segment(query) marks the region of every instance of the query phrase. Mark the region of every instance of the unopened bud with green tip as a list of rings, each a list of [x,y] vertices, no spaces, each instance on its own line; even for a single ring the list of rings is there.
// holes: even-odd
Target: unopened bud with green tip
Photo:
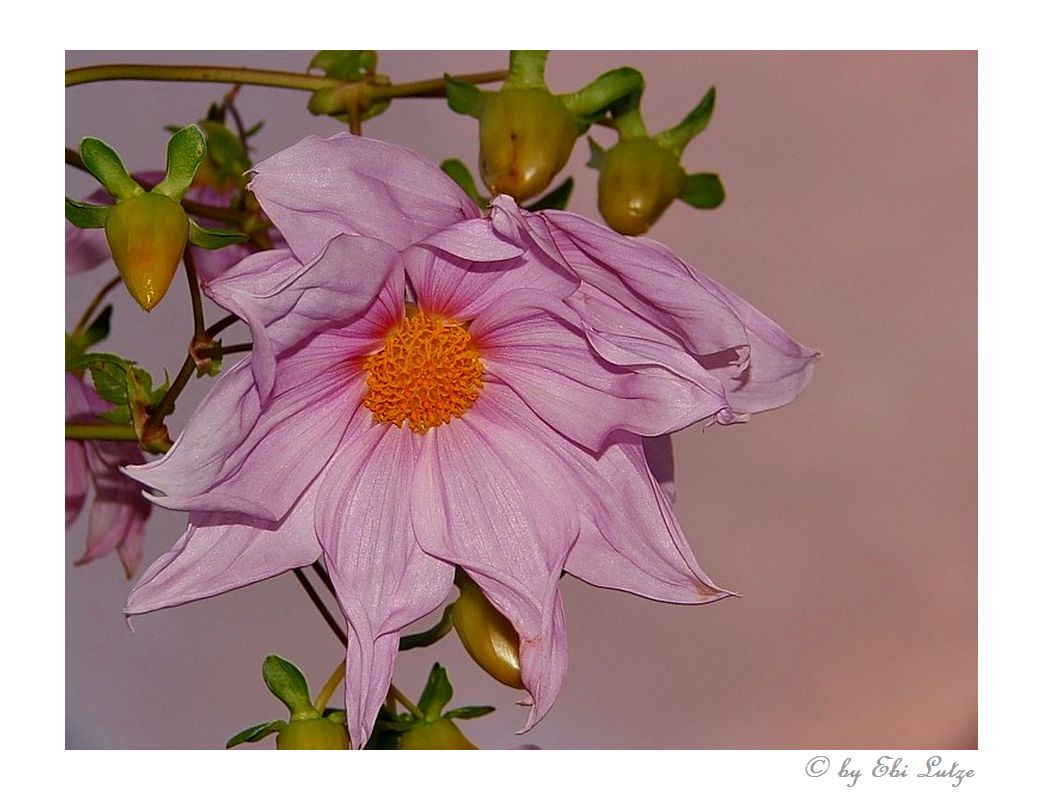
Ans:
[[[80,153],[84,165],[116,200],[112,206],[94,206],[66,198],[66,218],[79,227],[103,227],[114,262],[131,296],[148,312],[165,297],[188,241],[210,249],[245,240],[244,236],[233,232],[205,229],[190,220],[181,205],[181,201],[207,151],[206,140],[199,126],[190,125],[174,134],[168,143],[166,174],[158,184],[148,192],[129,174],[115,150],[99,139],[88,137],[81,142]]]
[[[488,92],[470,84],[446,76],[448,103],[454,111],[479,119],[479,163],[482,180],[493,195],[506,194],[521,202],[542,193],[568,161],[577,138],[620,97],[640,89],[643,79],[635,70],[624,68],[602,76],[580,91],[561,95],[552,94],[543,78],[548,51],[511,51],[508,76],[499,92]]]
[[[521,674],[519,636],[509,620],[490,603],[477,584],[462,572],[458,570],[456,580],[461,596],[452,604],[452,621],[462,644],[474,661],[491,676],[505,685],[518,689],[525,689]]]
[[[276,749],[302,749],[335,750],[349,749],[349,742],[345,727],[345,714],[343,710],[328,710],[321,713],[311,701],[305,677],[294,664],[276,655],[270,655],[265,659],[262,669],[262,675],[268,688],[290,711],[289,721],[277,720],[250,727],[229,739],[225,748],[231,748],[247,742],[255,742],[276,733]]]
[[[598,170],[598,209],[605,220],[615,231],[628,235],[639,235],[648,231],[676,198],[698,208],[716,208],[724,200],[724,189],[718,176],[710,173],[686,174],[680,163],[686,145],[708,125],[714,108],[715,90],[711,88],[692,112],[677,126],[650,137],[638,109],[639,95],[613,106],[612,119],[619,136],[618,144],[606,151],[590,138],[591,156],[588,165]]]

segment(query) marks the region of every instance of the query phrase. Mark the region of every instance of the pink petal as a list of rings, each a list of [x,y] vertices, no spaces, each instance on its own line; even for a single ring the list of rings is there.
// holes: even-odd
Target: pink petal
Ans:
[[[349,623],[345,693],[351,741],[359,748],[368,740],[375,718],[390,686],[400,630],[438,607],[446,598],[452,585],[453,567],[426,554],[417,545],[410,520],[408,503],[419,437],[406,429],[374,424],[360,414],[322,482],[316,512],[316,528],[341,608]]]
[[[381,242],[356,236],[339,236],[331,240],[315,263],[305,266],[295,260],[288,250],[267,251],[248,257],[223,275],[205,285],[206,293],[221,305],[247,321],[250,326],[253,340],[252,363],[262,402],[267,400],[275,384],[276,358],[279,353],[302,342],[309,336],[333,325],[342,325],[351,317],[367,308],[389,282],[401,287],[402,266],[396,251]]]
[[[502,261],[520,256],[526,249],[522,246],[508,241],[498,236],[488,218],[474,218],[458,222],[425,238],[419,245],[429,249],[439,250],[451,256],[470,261]]]
[[[512,422],[510,389],[490,383],[467,414],[422,436],[411,506],[413,523],[420,544],[428,554],[463,567],[497,608],[512,622],[520,637],[522,678],[534,702],[526,728],[531,727],[545,714],[561,687],[567,656],[558,585],[561,569],[578,532],[579,520],[568,487],[567,475],[558,465],[552,452]]]
[[[188,529],[171,550],[153,563],[132,589],[124,613],[138,614],[178,605],[223,593],[316,561],[322,553],[314,532],[314,510],[319,480],[315,481],[286,518],[278,523],[269,523],[234,514],[190,513]]]
[[[558,298],[566,297],[574,292],[579,284],[578,280],[530,252],[509,261],[471,261],[417,247],[406,251],[403,255],[411,284],[416,291],[417,301],[425,311],[441,314],[459,320],[471,320],[499,301],[507,293],[517,289],[536,289]]]
[[[85,501],[88,484],[86,457],[83,443],[71,440],[65,440],[65,471],[66,485],[65,489],[66,507],[66,527],[72,524],[79,514]]]
[[[687,265],[661,244],[650,240],[624,237],[570,212],[543,211],[558,247],[581,279],[596,291],[590,293],[605,303],[581,309],[586,323],[599,330],[607,330],[623,313],[597,318],[613,304],[630,316],[637,315],[677,340],[710,371],[718,373],[726,388],[731,411],[740,415],[772,408],[792,401],[806,384],[819,353],[796,342],[781,327],[733,293]],[[734,421],[738,417],[725,415],[719,421]]]
[[[343,232],[377,238],[400,250],[459,221],[480,216],[479,210],[460,188],[432,162],[405,147],[343,133],[327,139],[312,136],[256,165],[251,187],[269,218],[275,223],[300,261],[307,263],[319,255],[328,242]]]
[[[129,475],[158,492],[149,497],[160,506],[181,510],[238,512],[274,522],[282,517],[327,463],[341,439],[366,387],[360,373],[335,360],[337,352],[315,341],[281,358],[272,395],[262,408],[250,369],[250,356],[242,360],[220,378],[165,456],[145,466],[126,470]]]
[[[95,475],[95,496],[91,509],[85,551],[76,563],[80,566],[120,548],[127,542],[126,553],[133,555],[133,543],[142,539],[145,524],[151,513],[153,507],[141,494],[140,488],[136,483],[120,473],[114,471],[107,474]],[[140,545],[137,549],[137,560],[123,558],[124,567],[128,577],[135,571],[140,561]]]
[[[604,340],[599,346],[618,363],[609,363],[588,341],[578,315],[560,300],[534,290],[521,290],[502,296],[496,306],[475,320],[470,331],[477,340],[487,372],[511,386],[540,417],[564,435],[597,452],[614,431],[627,430],[647,437],[672,432],[714,414],[726,404],[718,381],[702,379],[704,371],[695,362],[677,367],[674,351],[650,352],[636,360]],[[630,369],[631,363],[640,363],[641,370]]]
[[[75,274],[89,270],[111,259],[110,252],[104,230],[99,228],[87,229],[78,228],[65,220],[65,264],[66,274]]]

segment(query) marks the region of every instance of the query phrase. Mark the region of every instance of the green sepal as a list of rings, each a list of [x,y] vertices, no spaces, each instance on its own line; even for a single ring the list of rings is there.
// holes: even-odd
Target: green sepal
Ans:
[[[442,711],[452,698],[453,690],[448,678],[446,669],[436,662],[432,668],[426,685],[417,704],[425,721],[434,721],[441,717]]]
[[[206,137],[208,155],[216,173],[216,178],[219,185],[227,182],[241,183],[244,174],[253,165],[240,137],[220,121],[206,120],[200,123]]]
[[[173,135],[167,144],[167,163],[165,177],[156,185],[152,191],[179,201],[191,185],[193,179],[207,152],[207,141],[202,129],[198,125],[192,124],[183,128]]]
[[[614,104],[627,97],[640,95],[644,87],[644,79],[642,73],[630,67],[621,67],[603,74],[578,91],[560,96],[565,105],[576,117],[584,129],[604,116]]]
[[[490,200],[478,191],[474,178],[464,163],[457,159],[450,159],[445,161],[440,165],[442,170],[479,206],[486,206]]]
[[[375,71],[378,59],[377,52],[372,50],[321,50],[310,61],[308,69],[321,69],[326,76],[340,80],[352,82],[361,81]]]
[[[442,716],[448,719],[458,718],[456,719],[473,719],[485,716],[495,711],[495,707],[489,706],[466,706],[450,710]]]
[[[305,677],[294,664],[273,654],[265,658],[262,669],[263,678],[270,691],[288,708],[291,714],[291,719],[298,718],[319,717],[318,713],[311,702]]]
[[[527,210],[535,212],[548,209],[565,210],[574,188],[574,181],[571,176],[564,181],[541,198],[528,206]]]
[[[102,140],[92,137],[86,137],[80,143],[80,155],[85,167],[106,189],[117,201],[128,199],[143,193],[144,189],[131,177],[115,150]]]
[[[590,148],[590,156],[585,165],[596,170],[600,171],[603,165],[607,151],[597,142],[593,138],[588,136],[587,138]]]
[[[503,84],[503,89],[546,89],[547,87],[544,76],[546,63],[549,54],[549,50],[512,50],[509,54],[509,73]]]
[[[344,709],[328,708],[324,710],[322,715],[323,717],[339,724],[345,724],[347,719],[346,711]]]
[[[694,207],[702,209],[711,209],[716,208],[722,204],[726,196],[724,187],[718,175],[711,173],[697,173],[686,176],[685,186],[680,196],[684,202]]]
[[[242,731],[228,740],[225,746],[226,749],[230,749],[242,744],[250,742],[257,742],[272,734],[278,733],[286,727],[287,723],[282,720],[276,720],[274,721],[253,726]]]
[[[455,112],[476,118],[480,117],[486,101],[487,93],[476,85],[456,79],[446,73],[445,77],[446,87],[446,95],[449,106]]]
[[[244,131],[243,136],[246,140],[252,138],[261,131],[265,124],[265,120],[261,120],[256,123]]]
[[[249,237],[241,232],[225,229],[203,227],[190,218],[189,223],[189,241],[194,245],[210,250],[218,249],[227,246],[247,241]]]
[[[106,223],[111,205],[95,205],[76,200],[67,196],[65,196],[65,217],[70,223],[79,228],[103,228]]]
[[[708,126],[713,114],[715,103],[715,87],[711,87],[692,111],[676,126],[660,133],[654,137],[657,141],[680,157],[688,143]]]

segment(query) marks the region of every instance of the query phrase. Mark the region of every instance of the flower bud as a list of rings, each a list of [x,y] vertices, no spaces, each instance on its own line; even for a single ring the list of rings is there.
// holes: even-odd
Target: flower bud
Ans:
[[[291,749],[337,750],[348,749],[348,739],[344,726],[324,717],[316,717],[305,719],[291,720],[278,734],[276,741],[276,749]]]
[[[451,719],[443,718],[411,728],[402,733],[399,743],[399,749],[433,750],[478,749],[474,744],[467,739]]]
[[[486,98],[480,117],[480,168],[482,179],[492,194],[506,194],[520,202],[535,196],[547,188],[555,175],[565,166],[580,131],[579,124],[561,100],[544,89],[505,89]]]
[[[119,202],[109,211],[105,225],[106,237],[116,265],[132,297],[148,312],[163,299],[169,287],[188,240],[189,226],[188,217],[178,202],[164,195],[156,193],[143,193]]]
[[[475,582],[458,571],[459,598],[452,605],[452,619],[459,638],[470,656],[491,676],[502,683],[517,689],[525,689],[521,676],[519,646],[519,638],[513,626],[488,600]]]
[[[645,233],[684,189],[686,176],[676,156],[648,137],[621,141],[605,154],[598,179],[598,208],[605,221],[617,232],[628,235],[639,235]]]

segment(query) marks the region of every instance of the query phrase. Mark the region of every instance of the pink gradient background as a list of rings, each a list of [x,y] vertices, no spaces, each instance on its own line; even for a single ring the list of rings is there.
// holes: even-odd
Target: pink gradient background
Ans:
[[[689,171],[719,171],[729,194],[717,212],[699,212],[675,203],[651,234],[775,318],[800,340],[825,352],[810,386],[798,403],[731,429],[690,429],[677,437],[679,515],[698,557],[715,581],[744,595],[706,608],[673,607],[564,580],[571,664],[562,693],[548,718],[523,738],[512,734],[525,721],[516,696],[473,666],[454,637],[400,659],[396,683],[416,695],[434,658],[448,666],[460,704],[493,703],[499,712],[466,725],[465,732],[482,747],[613,748],[961,748],[977,745],[976,335],[977,61],[975,53],[553,53],[547,77],[553,90],[568,91],[611,68],[628,63],[646,75],[645,118],[653,132],[678,122],[711,84],[719,91],[714,121],[684,156]],[[67,746],[71,748],[211,748],[245,726],[280,715],[258,674],[263,656],[274,651],[300,664],[317,688],[342,654],[290,575],[199,603],[138,618],[132,635],[120,613],[128,587],[114,558],[74,568],[86,527],[82,519],[67,533]],[[192,122],[224,91],[220,85],[112,83],[67,90],[66,143],[94,134],[115,145],[133,170],[161,165],[166,124]],[[366,134],[410,146],[437,161],[456,156],[475,168],[476,121],[450,113],[441,100],[396,101],[386,114],[366,124]],[[167,300],[149,317],[119,294],[110,347],[158,371],[181,364],[191,318],[180,277]],[[245,86],[238,102],[248,122],[264,118],[256,157],[265,157],[310,133],[333,134],[340,124],[308,115],[300,92]],[[197,62],[302,70],[309,53],[121,53],[67,53],[68,67],[116,61]],[[502,66],[505,53],[382,53],[380,68],[398,82]],[[595,217],[595,174],[584,166],[588,146],[581,140],[566,171],[578,180],[571,209]],[[113,273],[110,266],[67,281],[66,318],[71,326],[95,290]],[[148,561],[164,551],[183,530],[183,515],[157,510],[145,546]],[[176,432],[210,383],[198,380],[186,392],[172,426]],[[68,168],[67,193],[83,197],[95,187],[89,178]]]

